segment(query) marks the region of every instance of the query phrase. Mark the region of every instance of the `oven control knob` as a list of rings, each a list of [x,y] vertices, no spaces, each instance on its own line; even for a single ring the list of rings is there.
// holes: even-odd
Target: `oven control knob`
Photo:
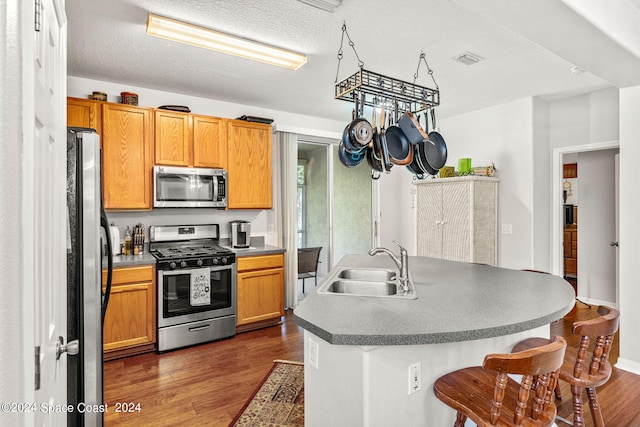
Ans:
[[[213,258],[212,261],[213,264],[219,264],[219,262],[220,262],[218,258]]]
[[[202,259],[198,259],[197,262],[196,262],[198,266],[202,266],[203,264],[203,263]]]
[[[187,262],[185,261],[181,261],[180,266],[182,268],[186,268],[187,266]]]
[[[169,268],[172,270],[176,268],[176,263],[172,261],[172,262],[169,263]]]
[[[228,261],[227,257],[223,257],[222,259],[222,263],[225,264],[229,263],[228,262]]]

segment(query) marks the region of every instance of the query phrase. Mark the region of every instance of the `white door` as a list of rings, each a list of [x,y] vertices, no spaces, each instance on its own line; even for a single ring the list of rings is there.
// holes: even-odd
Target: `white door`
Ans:
[[[25,335],[32,334],[39,357],[36,368],[35,402],[40,405],[35,413],[35,426],[57,426],[66,424],[66,413],[57,409],[66,403],[66,354],[57,359],[56,350],[59,337],[66,337],[66,102],[66,86],[65,82],[66,66],[66,19],[63,0],[37,0],[35,4],[34,52],[33,63],[33,140],[25,143],[25,150],[30,151],[30,156],[25,156],[25,197],[32,207],[23,231],[25,246],[31,251],[33,263],[25,265],[30,271],[33,289],[33,329],[24,331]],[[25,105],[30,103],[26,98]]]

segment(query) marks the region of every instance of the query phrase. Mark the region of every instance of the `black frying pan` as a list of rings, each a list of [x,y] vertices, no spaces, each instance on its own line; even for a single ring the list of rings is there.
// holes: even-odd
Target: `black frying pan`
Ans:
[[[414,157],[413,146],[405,134],[398,126],[392,125],[384,131],[390,160],[393,164],[400,165],[406,165],[410,164]]]
[[[428,133],[428,139],[425,143],[425,153],[428,164],[434,169],[438,170],[445,165],[447,158],[447,147],[444,139],[440,133],[436,130],[435,111],[432,107],[431,112],[432,125],[434,130]]]
[[[420,141],[414,148],[415,152],[414,157],[416,160],[416,164],[418,169],[423,171],[426,174],[433,175],[437,175],[439,169],[435,169],[431,166],[427,160],[426,149],[425,145],[429,145],[429,141]]]

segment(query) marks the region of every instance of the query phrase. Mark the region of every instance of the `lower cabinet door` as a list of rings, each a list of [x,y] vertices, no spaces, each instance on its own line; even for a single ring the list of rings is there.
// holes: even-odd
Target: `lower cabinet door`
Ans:
[[[275,268],[271,269],[257,270],[238,273],[238,316],[237,325],[242,325],[280,317],[284,315],[284,268]]]
[[[114,269],[112,286],[103,329],[103,343],[105,360],[148,351],[155,349],[156,335],[156,297],[155,268],[151,265],[141,267],[129,267]]]

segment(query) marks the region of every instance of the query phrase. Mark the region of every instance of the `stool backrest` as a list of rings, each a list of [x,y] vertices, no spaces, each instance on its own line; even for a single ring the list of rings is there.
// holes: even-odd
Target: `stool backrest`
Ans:
[[[589,375],[594,375],[606,371],[607,363],[615,335],[619,326],[619,318],[620,314],[618,310],[604,306],[599,306],[598,311],[600,317],[588,320],[575,322],[572,326],[572,333],[581,336],[580,344],[579,344],[573,376],[580,379],[585,367],[585,362],[589,363],[588,368]],[[588,350],[592,339],[595,339],[590,362],[587,362],[588,356]]]
[[[497,423],[504,400],[508,374],[522,375],[514,416],[514,423],[519,426],[525,415],[528,400],[531,391],[534,392],[531,414],[532,419],[537,420],[540,413],[546,410],[552,400],[552,395],[555,388],[564,357],[567,342],[561,337],[555,337],[554,341],[549,344],[515,353],[505,354],[489,354],[484,358],[483,368],[497,372],[494,394],[491,409],[491,422],[493,426]]]

